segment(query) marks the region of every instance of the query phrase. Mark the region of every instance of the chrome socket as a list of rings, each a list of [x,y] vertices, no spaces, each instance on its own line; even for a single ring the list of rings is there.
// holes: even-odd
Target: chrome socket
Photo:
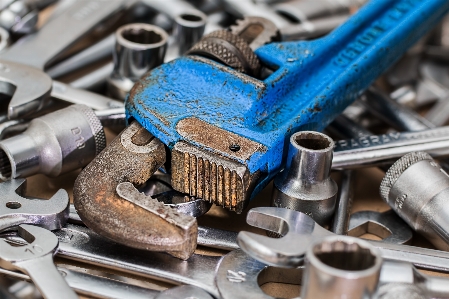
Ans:
[[[147,72],[163,63],[167,47],[168,35],[162,28],[152,25],[140,23],[135,23],[122,26],[116,32],[116,42],[115,49],[113,53],[114,69],[108,81],[108,94],[112,97],[124,100],[136,81],[137,81]]]
[[[106,145],[105,133],[101,124],[93,111],[86,106],[79,103],[32,120],[27,130],[20,134],[0,141],[0,178],[4,180],[15,178],[24,178],[39,173],[54,177],[66,172],[86,166]]]
[[[189,11],[178,15],[175,19],[175,35],[178,46],[179,55],[182,55],[186,52],[195,44],[200,40],[203,35],[207,21],[207,16],[199,11]]]
[[[305,271],[303,275],[301,298],[306,299],[326,298],[331,299],[337,298],[356,299],[376,298],[375,294],[377,290],[383,260],[379,251],[373,246],[366,241],[352,237],[342,236],[331,236],[323,239],[310,246],[306,253]]]
[[[274,185],[272,199],[272,206],[291,209],[302,212],[308,215],[321,225],[325,225],[329,223],[334,213],[336,204],[336,197],[338,189],[337,184],[330,177],[333,153],[334,143],[331,138],[324,134],[312,131],[304,131],[295,133],[291,136],[285,169],[274,178]]]
[[[449,196],[449,178],[447,173],[434,161],[430,155],[424,152],[412,152],[405,155],[393,164],[386,174],[381,183],[380,190],[380,194],[384,201],[411,227],[416,231],[428,239],[437,249],[449,251],[449,236],[447,229],[449,226],[449,212],[447,208],[447,200]]]

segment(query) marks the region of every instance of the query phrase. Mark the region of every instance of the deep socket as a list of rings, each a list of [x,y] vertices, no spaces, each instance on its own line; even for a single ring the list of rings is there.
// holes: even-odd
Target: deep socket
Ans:
[[[291,209],[305,213],[314,219],[319,224],[324,225],[328,223],[332,217],[334,213],[338,188],[335,182],[330,178],[330,174],[332,159],[332,152],[334,145],[333,139],[321,133],[310,131],[302,131],[291,135],[286,165],[285,169],[274,178],[274,184],[272,202],[272,206]]]
[[[66,172],[86,166],[106,145],[105,133],[99,120],[93,111],[85,105],[78,104],[62,109],[32,120],[27,130],[20,134],[0,141],[0,178],[4,180],[12,178],[27,177],[39,173],[54,177]]]
[[[301,298],[305,299],[328,298],[341,298],[352,299],[375,298],[383,260],[381,254],[374,246],[363,240],[351,237],[341,236],[332,236],[321,240],[309,247],[306,253],[306,267],[303,276],[303,285],[301,294]]]
[[[113,53],[114,69],[108,81],[108,92],[111,97],[124,100],[127,94],[137,80],[138,80],[147,72],[163,63],[167,46],[168,35],[162,28],[152,25],[140,23],[135,23],[122,26],[116,32],[116,45]]]
[[[447,173],[434,161],[430,155],[424,152],[412,152],[405,155],[401,158],[389,169],[381,183],[380,190],[381,196],[386,203],[388,203],[395,212],[416,231],[428,239],[436,247],[441,250],[449,250],[449,213],[446,207],[449,194],[449,178]]]
[[[189,11],[178,15],[175,19],[175,34],[176,40],[178,44],[178,54],[182,55],[192,47],[196,43],[200,40],[203,35],[207,21],[207,16],[201,12],[193,11]]]

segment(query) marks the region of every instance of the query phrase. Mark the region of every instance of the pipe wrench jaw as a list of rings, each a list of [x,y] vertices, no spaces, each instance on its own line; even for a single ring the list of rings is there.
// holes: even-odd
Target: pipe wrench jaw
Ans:
[[[241,65],[231,68],[233,61],[222,59],[221,64],[193,52],[191,56],[182,57],[154,69],[144,78],[135,84],[128,97],[126,104],[128,118],[133,118],[172,150],[172,185],[177,191],[186,192],[238,212],[242,211],[249,199],[260,190],[278,172],[284,167],[285,158],[284,147],[290,135],[300,130],[321,130],[348,106],[405,52],[416,41],[435,25],[449,9],[449,2],[441,0],[418,1],[398,0],[394,1],[371,1],[362,8],[349,20],[324,38],[310,42],[292,42],[272,43],[259,48],[247,60],[247,66],[254,56],[266,66],[278,68],[267,78],[260,80],[237,71]],[[233,136],[251,145],[247,148],[240,145],[239,151],[231,151],[229,142],[234,142]],[[246,51],[239,41],[234,48]],[[201,47],[193,50],[206,51],[209,47]],[[245,68],[256,70],[257,66]],[[223,33],[221,38],[229,38]]]

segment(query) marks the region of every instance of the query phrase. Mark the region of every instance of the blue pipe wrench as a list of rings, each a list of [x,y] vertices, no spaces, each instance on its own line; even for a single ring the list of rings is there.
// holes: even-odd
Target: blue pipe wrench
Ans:
[[[262,63],[274,71],[267,79],[260,80],[241,73],[204,57],[191,55],[179,58],[154,69],[134,86],[126,101],[127,120],[134,119],[171,149],[172,184],[175,189],[217,204],[240,213],[252,197],[259,192],[282,167],[289,137],[299,130],[322,130],[369,86],[411,46],[441,20],[449,8],[449,0],[372,0],[341,26],[325,37],[314,41],[305,41],[272,43],[259,48],[254,52]]]

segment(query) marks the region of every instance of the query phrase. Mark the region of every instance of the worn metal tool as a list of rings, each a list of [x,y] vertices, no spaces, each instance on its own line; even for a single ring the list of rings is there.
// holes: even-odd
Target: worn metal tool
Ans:
[[[0,54],[0,59],[33,66],[42,70],[58,56],[88,33],[107,19],[136,2],[137,1],[119,0],[110,1],[104,0],[93,0],[89,1],[70,1],[65,4],[65,7],[58,12],[56,17],[52,18],[38,31],[22,38],[16,43]]]
[[[342,298],[353,299],[376,298],[375,294],[377,290],[383,260],[380,251],[366,241],[348,236],[331,236],[318,241],[310,245],[306,252],[305,263],[305,268],[303,276],[303,285],[301,291],[301,299],[307,299],[324,298],[335,299]]]
[[[325,225],[329,223],[334,214],[336,203],[336,197],[338,189],[337,185],[330,175],[334,143],[332,139],[324,134],[311,131],[304,131],[293,134],[290,138],[290,142],[286,160],[286,167],[274,179],[274,185],[272,197],[272,206],[291,209],[305,213],[321,225]]]
[[[448,85],[449,75],[445,66],[437,62],[428,61],[424,61],[420,66],[420,72],[422,77],[424,81],[432,90],[432,92],[438,95],[438,99],[431,109],[426,113],[425,117],[432,123],[437,126],[445,125],[448,121],[449,99],[449,90]]]
[[[274,10],[282,15],[287,16],[299,23],[306,23],[313,19],[327,17],[331,17],[335,15],[349,14],[351,9],[357,8],[365,4],[366,0],[355,0],[357,1],[349,0],[338,1],[320,0],[297,0],[293,1],[283,2],[274,5]]]
[[[132,184],[139,185],[145,183],[156,170],[165,163],[165,150],[164,145],[136,122],[133,122],[102,152],[83,170],[75,181],[74,190],[74,204],[83,222],[94,231],[115,241],[133,247],[156,251],[166,251],[173,255],[182,259],[186,259],[192,254],[196,247],[197,225],[195,218],[182,214],[150,197],[140,193]]]
[[[383,165],[391,165],[399,158],[408,153],[414,151],[425,151],[435,158],[445,158],[449,156],[449,127],[439,127],[437,128],[414,132],[393,132],[380,135],[362,136],[364,137],[336,141],[333,156],[332,169],[351,168],[356,168]]]
[[[385,297],[388,298],[415,298],[413,297],[405,297],[406,293],[411,291],[423,295],[418,299],[425,298],[449,298],[449,290],[447,286],[449,281],[446,277],[440,277],[433,275],[427,275],[417,270],[411,263],[403,262],[385,261],[382,267],[380,275],[380,282],[381,286],[379,290],[380,295],[388,290],[400,297]],[[403,294],[399,295],[397,288],[392,285],[387,287],[381,285],[388,285],[390,284],[401,284],[402,288]],[[407,285],[407,289],[403,287]]]
[[[272,298],[264,293],[258,285],[267,282],[280,282],[296,284],[301,283],[302,268],[285,268],[267,267],[266,263],[255,260],[240,250],[235,250],[223,257],[193,254],[186,262],[162,253],[152,252],[150,258],[148,251],[134,249],[114,242],[99,235],[86,227],[68,224],[65,228],[54,232],[58,237],[60,241],[58,257],[65,258],[140,276],[168,282],[198,286],[217,298],[268,298]],[[421,268],[445,271],[449,272],[449,253],[445,252],[427,249],[418,249],[414,254],[410,254],[406,251],[400,250],[396,252],[394,247],[386,251],[379,246],[385,260],[386,253],[398,261],[409,260]],[[207,235],[212,241],[219,234]],[[387,244],[383,244],[384,248],[389,248]]]
[[[83,90],[77,89],[58,81],[54,81],[46,74],[40,70],[23,64],[6,61],[0,61],[0,91],[4,94],[11,96],[11,99],[8,105],[8,110],[0,115],[0,123],[10,119],[17,119],[30,116],[38,111],[51,105],[50,97],[73,104],[84,104],[96,110],[102,110],[110,108],[122,107],[123,103],[101,95]]]
[[[338,204],[333,218],[332,227],[331,231],[337,234],[342,235],[347,235],[349,224],[354,192],[354,175],[353,170],[345,170],[341,172],[342,174],[338,197]]]
[[[394,211],[416,231],[424,236],[439,249],[444,250],[449,250],[449,225],[447,222],[448,217],[446,214],[446,199],[449,188],[449,178],[447,173],[425,152],[411,152],[401,158],[389,169],[381,183],[380,188],[380,193],[383,200],[391,206]]]
[[[257,71],[251,76],[243,74],[210,59],[196,55],[185,56],[156,68],[134,86],[126,103],[128,116],[136,120],[171,149],[172,184],[175,189],[213,202],[240,213],[252,197],[259,192],[284,165],[283,161],[285,140],[298,130],[321,130],[385,70],[400,57],[409,46],[433,26],[447,11],[449,3],[440,0],[424,1],[372,1],[360,9],[358,13],[325,38],[312,42],[274,43],[258,48],[254,54],[240,50],[243,56],[272,70],[273,74],[262,80]],[[248,65],[242,69],[256,70]]]
[[[153,290],[118,281],[117,280],[109,279],[79,271],[69,269],[63,266],[58,266],[57,269],[67,283],[77,294],[89,297],[113,299],[121,299],[125,298],[132,299],[139,299],[143,298],[150,299],[154,299],[160,292]],[[2,269],[0,267],[0,274],[6,275],[20,280],[31,281],[31,279],[28,275],[13,271]]]
[[[420,288],[416,285],[400,283],[388,283],[380,286],[378,290],[378,298],[381,299],[420,299],[427,298]]]
[[[4,231],[10,229],[16,229],[19,224],[33,224],[51,230],[60,229],[65,225],[69,215],[69,208],[70,198],[65,190],[61,189],[48,200],[32,199],[23,197],[26,190],[26,179],[13,179],[0,184],[0,231]]]
[[[436,126],[414,111],[392,100],[388,95],[377,88],[374,87],[370,87],[361,98],[360,100],[365,106],[369,108],[369,112],[386,123],[394,129],[400,131],[419,131],[433,128]]]
[[[38,20],[38,11],[34,9],[30,4],[25,1],[21,0],[9,0],[3,1],[0,5],[0,26],[7,30],[15,33],[26,34],[30,33],[35,30]]]
[[[169,289],[156,296],[155,299],[188,299],[192,298],[197,299],[213,299],[213,297],[203,290],[197,287],[185,285],[186,286],[180,286]]]
[[[207,21],[207,16],[203,14],[188,13],[190,11],[186,11],[175,18],[174,38],[176,38],[178,47],[178,55],[182,55],[201,39],[205,29]]]
[[[52,87],[52,81],[50,77],[38,69],[21,64],[12,62],[0,61],[0,89],[2,93],[12,97],[10,101],[7,114],[9,118],[20,118],[26,116],[31,112],[35,112],[41,109],[49,98]]]
[[[45,229],[35,226],[22,224],[18,227],[18,234],[30,244],[14,247],[5,241],[0,239],[0,266],[10,270],[19,270],[28,274],[39,290],[44,298],[49,299],[61,298],[61,294],[64,294],[64,298],[73,299],[78,298],[74,291],[69,287],[67,283],[56,268],[53,262],[53,255],[57,252],[59,242],[57,237],[51,232]]]
[[[350,216],[348,235],[358,237],[366,233],[372,234],[382,238],[382,242],[397,244],[408,244],[411,240],[413,236],[413,231],[393,210],[389,210],[383,213],[372,211],[360,211],[355,213]]]
[[[168,41],[168,35],[162,28],[152,25],[140,23],[135,23],[122,26],[116,32],[116,39],[115,50],[113,53],[114,65],[114,69],[108,82],[108,94],[114,98],[124,100],[135,82],[141,78],[145,73],[163,63]]]
[[[199,198],[191,198],[187,195],[174,190],[172,188],[170,184],[170,176],[161,172],[157,172],[150,177],[150,179],[141,187],[139,187],[139,191],[171,207],[184,214],[186,214],[196,218],[208,212],[211,208],[211,204]]]
[[[148,251],[134,249],[111,241],[83,226],[70,225],[55,233],[60,241],[58,257],[69,259],[140,276],[177,284],[186,284],[201,288],[216,298],[220,298],[224,293],[231,294],[224,298],[271,298],[269,297],[256,297],[263,293],[258,284],[258,273],[264,272],[259,279],[259,283],[274,282],[296,283],[301,276],[296,269],[285,269],[281,271],[274,269],[266,269],[267,265],[253,259],[240,250],[232,251],[224,257],[193,254],[186,262],[166,254],[154,252],[149,255]],[[232,273],[228,275],[228,270],[235,271],[244,271],[247,275],[240,285],[235,283],[235,277]],[[252,289],[243,292],[243,288],[247,287],[250,283]],[[216,283],[215,282],[215,272],[218,268]]]
[[[25,132],[0,141],[0,178],[5,179],[27,177],[38,173],[42,173],[51,176],[57,176],[63,173],[86,166],[106,145],[106,140],[104,130],[100,122],[91,109],[84,105],[73,105],[68,107],[37,118],[33,119]]]
[[[238,238],[239,247],[253,257],[271,265],[286,267],[295,267],[299,265],[303,262],[304,255],[309,245],[318,239],[335,234],[328,231],[317,224],[308,216],[302,213],[287,209],[268,207],[252,208],[248,213],[247,220],[248,224],[279,234],[282,238],[275,239],[260,235],[248,232],[240,232]],[[438,270],[446,272],[449,260],[445,261],[448,256],[447,252],[435,250],[426,249],[418,247],[367,240],[370,243],[380,250],[382,256],[385,260],[404,261],[410,262],[420,268]]]

